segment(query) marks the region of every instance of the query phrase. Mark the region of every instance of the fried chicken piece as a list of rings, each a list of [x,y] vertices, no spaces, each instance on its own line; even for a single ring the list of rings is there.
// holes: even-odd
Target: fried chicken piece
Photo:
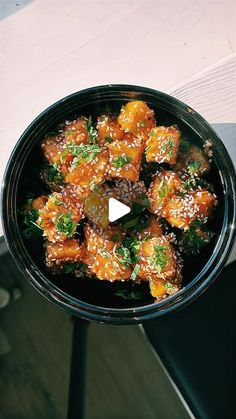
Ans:
[[[131,143],[126,140],[122,141],[114,141],[108,145],[109,153],[109,162],[110,166],[109,171],[109,176],[112,178],[124,178],[133,181],[137,181],[139,178],[140,167],[143,149],[142,142],[140,139],[136,139]]]
[[[118,117],[118,122],[123,130],[126,132],[130,132],[135,135],[137,135],[141,138],[145,140],[147,139],[150,129],[154,127],[156,122],[155,123],[154,111],[150,109],[146,103],[142,101],[131,101],[124,105],[121,109],[120,113]]]
[[[173,126],[166,127],[164,126],[159,126],[151,129],[146,144],[147,145],[146,152],[146,158],[148,162],[154,161],[158,163],[167,163],[172,164],[176,163],[178,152],[181,134],[177,127]]]
[[[164,218],[173,226],[179,228],[184,229],[188,228],[192,221],[198,219],[202,220],[204,224],[212,212],[217,203],[216,197],[213,194],[206,190],[200,189],[196,189],[180,196],[178,195],[173,195],[166,204],[162,213]]]
[[[98,137],[98,143],[102,145],[106,145],[111,143],[115,140],[121,141],[122,140],[124,136],[124,132],[114,116],[110,115],[102,115],[98,117],[97,125]]]

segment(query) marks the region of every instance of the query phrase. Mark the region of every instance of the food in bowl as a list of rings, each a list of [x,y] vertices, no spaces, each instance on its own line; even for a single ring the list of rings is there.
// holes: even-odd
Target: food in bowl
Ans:
[[[33,196],[27,202],[23,210],[25,228],[25,234],[28,238],[37,231],[45,237],[45,262],[49,270],[58,275],[61,271],[79,277],[89,277],[100,280],[111,281],[132,281],[136,283],[148,281],[152,298],[159,300],[176,293],[181,287],[182,275],[182,255],[199,253],[211,241],[213,234],[207,227],[208,219],[214,216],[214,209],[218,202],[212,186],[203,178],[211,169],[211,151],[209,142],[202,148],[191,142],[191,138],[183,138],[177,125],[158,126],[158,116],[145,102],[133,100],[122,106],[118,115],[107,111],[99,115],[96,122],[89,116],[79,116],[76,120],[63,122],[54,133],[49,133],[42,140],[41,147],[45,162],[38,175],[45,182],[45,193],[39,196]],[[109,201],[111,197],[131,207],[131,212],[113,223],[109,222]]]

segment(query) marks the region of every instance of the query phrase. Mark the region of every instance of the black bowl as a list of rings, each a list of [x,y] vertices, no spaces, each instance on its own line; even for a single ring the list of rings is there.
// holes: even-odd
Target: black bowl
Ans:
[[[2,189],[2,218],[6,241],[16,263],[26,275],[33,286],[44,296],[66,310],[83,318],[101,322],[125,324],[141,322],[158,317],[178,309],[187,304],[202,293],[214,280],[223,266],[232,246],[235,233],[235,176],[234,167],[224,146],[209,124],[199,115],[185,104],[172,97],[160,92],[147,88],[129,85],[108,85],[87,89],[73,94],[55,103],[38,116],[25,131],[14,148],[6,169]],[[42,238],[29,241],[23,238],[20,212],[29,191],[38,194],[45,188],[38,177],[38,169],[42,163],[42,154],[40,150],[40,142],[44,135],[55,129],[58,124],[68,119],[72,119],[80,115],[91,115],[95,117],[103,112],[108,105],[113,111],[118,111],[123,103],[133,99],[144,100],[154,110],[159,125],[177,124],[185,137],[202,146],[205,140],[210,139],[213,144],[213,164],[208,179],[214,186],[219,202],[211,227],[215,234],[213,241],[199,257],[187,257],[184,262],[183,287],[177,294],[157,303],[153,302],[147,284],[135,285],[131,283],[113,283],[82,278],[75,278],[71,275],[53,276],[46,271],[44,261],[44,250]],[[123,290],[136,297],[138,292],[140,298],[126,299],[117,296],[117,290]]]

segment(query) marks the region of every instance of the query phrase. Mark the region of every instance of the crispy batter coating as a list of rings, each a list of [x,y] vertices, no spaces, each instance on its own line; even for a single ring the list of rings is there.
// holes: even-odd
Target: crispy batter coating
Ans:
[[[112,190],[109,186],[105,184],[101,184],[96,187],[94,191],[93,190],[85,200],[84,210],[85,214],[91,222],[102,228],[106,228],[109,224],[108,212],[109,198],[113,196]]]
[[[132,181],[124,179],[117,179],[114,183],[113,194],[112,196],[128,206],[132,206],[132,202],[136,202],[144,206],[148,206],[149,204],[146,187],[143,181],[132,182]]]
[[[141,139],[136,139],[131,143],[126,140],[122,141],[115,141],[108,145],[109,153],[109,161],[110,165],[109,172],[109,176],[112,178],[124,178],[132,181],[136,181],[139,179],[139,175],[141,162],[143,148]]]
[[[113,250],[115,245],[117,249],[121,244],[125,236],[125,233],[120,231],[118,227],[111,227],[104,229],[94,226],[87,224],[84,229],[85,236],[87,245],[87,250],[92,253],[96,254],[102,249],[103,249],[109,252]]]
[[[141,240],[155,236],[161,236],[163,233],[163,229],[161,221],[155,216],[151,215],[149,218],[149,225],[141,231],[138,235],[138,239]]]
[[[48,200],[44,207],[40,209],[39,213],[39,217],[37,223],[43,230],[43,235],[50,241],[54,242],[58,241],[60,242],[65,240],[71,237],[75,234],[76,229],[79,222],[83,216],[83,204],[78,198],[76,193],[76,189],[69,185],[64,188],[62,188],[60,193],[55,192],[48,196]]]
[[[96,156],[93,160],[89,162],[83,161],[80,162],[77,167],[73,168],[73,166],[65,179],[65,181],[74,185],[80,186],[81,190],[85,190],[85,194],[93,188],[93,186],[103,181],[106,175],[108,168],[108,162],[109,158],[107,149],[103,148]]]
[[[91,270],[100,280],[108,280],[112,282],[117,280],[120,281],[129,280],[132,270],[130,267],[125,267],[120,261],[120,256],[112,252],[103,251],[102,253],[98,253],[95,257],[94,265],[93,263]]]
[[[62,242],[58,242],[54,243],[47,241],[46,244],[46,258],[47,266],[49,267],[62,264],[64,262],[74,262],[78,261],[82,259],[85,252],[84,248],[76,239],[70,238]]]
[[[165,286],[165,281],[161,278],[157,278],[153,279],[150,279],[149,283],[150,291],[151,295],[155,298],[158,299],[167,295],[167,289]]]
[[[39,210],[44,207],[44,206],[46,203],[48,199],[48,197],[44,195],[42,195],[36,198],[32,201],[32,205],[33,209],[38,210]]]
[[[156,176],[151,184],[148,191],[148,195],[150,200],[150,211],[154,213],[162,216],[163,210],[166,204],[169,200],[175,193],[178,190],[182,188],[182,182],[177,174],[171,171],[160,171]]]
[[[150,291],[151,294],[157,301],[161,299],[166,297],[166,296],[175,294],[180,288],[180,284],[181,285],[179,280],[175,283],[167,282],[165,281],[161,278],[157,279],[150,279],[149,283]]]
[[[163,213],[163,215],[170,224],[175,227],[182,229],[188,228],[191,222],[197,219],[199,219],[206,222],[213,209],[217,204],[217,200],[213,194],[206,190],[201,189],[197,190],[191,191],[187,193],[182,196],[174,195],[167,201]]]
[[[183,141],[183,148],[180,152],[178,156],[177,162],[174,170],[181,173],[186,173],[190,175],[198,176],[202,176],[210,171],[210,165],[209,160],[204,151],[197,146],[186,141]]]
[[[115,117],[111,115],[102,115],[98,117],[97,126],[98,136],[98,140],[99,144],[103,145],[112,143],[115,140],[121,141],[122,140],[124,136],[124,132],[121,128]]]
[[[167,163],[172,164],[176,163],[178,152],[180,140],[180,132],[177,127],[173,126],[166,127],[164,126],[159,126],[151,129],[149,136],[146,143],[147,146],[146,151],[146,158],[148,162],[154,161],[158,163]]]
[[[63,174],[67,174],[73,158],[72,154],[67,150],[64,137],[61,135],[52,135],[47,137],[43,140],[43,141],[41,145],[45,158],[47,159],[50,164],[56,166]]]
[[[89,134],[86,125],[88,122],[88,118],[84,117],[81,117],[71,122],[67,121],[64,128],[63,133],[65,137],[66,143],[81,144],[85,144],[89,142]]]
[[[169,242],[165,236],[155,236],[142,241],[138,253],[140,260],[138,261],[139,269],[138,274],[140,278],[151,278],[153,279],[158,278],[162,278],[166,280],[171,280],[175,278],[177,266],[177,258],[173,246]]]
[[[120,113],[118,117],[118,122],[123,130],[126,132],[130,132],[135,135],[137,135],[144,139],[147,139],[150,129],[155,126],[155,122],[154,111],[150,109],[146,103],[142,101],[129,101],[126,105],[122,107]]]

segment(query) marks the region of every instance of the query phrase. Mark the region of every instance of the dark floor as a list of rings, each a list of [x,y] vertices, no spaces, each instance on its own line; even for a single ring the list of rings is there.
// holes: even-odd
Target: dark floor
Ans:
[[[0,256],[0,286],[4,286],[10,289],[14,285],[20,285],[23,289],[23,297],[0,311],[0,330],[4,339],[0,337],[0,345],[5,345],[5,354],[3,346],[0,352],[0,419],[66,419],[66,409],[69,369],[70,350],[72,323],[68,315],[43,299],[27,282],[17,271],[9,256]],[[168,380],[146,339],[138,326],[107,326],[92,324],[89,329],[88,342],[86,403],[86,419],[184,419],[189,417]]]

